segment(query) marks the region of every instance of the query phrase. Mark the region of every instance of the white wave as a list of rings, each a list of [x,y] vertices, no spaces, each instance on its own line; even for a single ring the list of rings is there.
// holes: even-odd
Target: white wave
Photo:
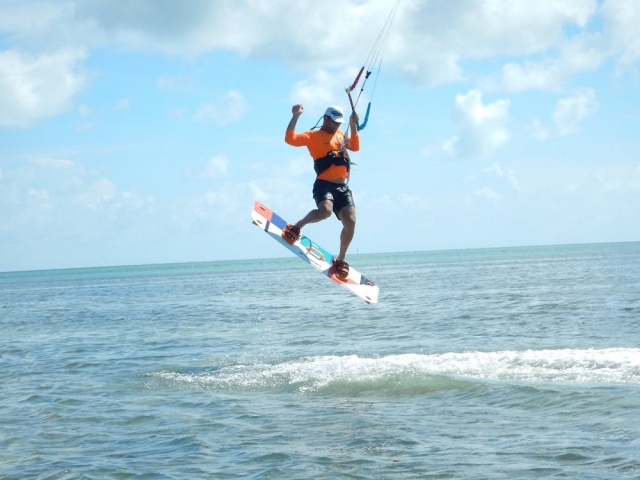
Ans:
[[[626,348],[614,348],[610,349],[573,349],[450,353],[439,355],[409,355],[409,364],[424,371],[442,375],[450,375],[458,377],[503,380],[517,380],[553,382],[600,383],[623,383],[640,384],[640,349]]]
[[[362,358],[356,355],[346,356],[326,356],[312,357],[275,364],[255,364],[226,366],[214,371],[191,373],[162,372],[157,375],[163,378],[196,386],[228,390],[242,390],[292,388],[302,392],[316,391],[336,385],[373,385],[388,382],[415,382],[436,377],[446,377],[461,380],[480,380],[617,384],[640,384],[640,349],[628,348],[612,348],[608,349],[576,349],[449,353],[428,355],[420,354],[408,354],[392,355],[380,358]]]

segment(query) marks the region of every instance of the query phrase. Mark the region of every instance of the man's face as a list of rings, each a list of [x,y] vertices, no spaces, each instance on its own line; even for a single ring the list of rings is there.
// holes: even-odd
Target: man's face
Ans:
[[[335,133],[338,129],[340,127],[340,123],[334,121],[327,115],[325,115],[322,130],[323,130],[329,133]]]

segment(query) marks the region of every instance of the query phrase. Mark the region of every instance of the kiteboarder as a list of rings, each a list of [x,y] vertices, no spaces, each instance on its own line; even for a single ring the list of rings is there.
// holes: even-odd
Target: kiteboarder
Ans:
[[[339,127],[345,121],[341,107],[332,106],[327,108],[322,119],[322,127],[317,130],[312,129],[298,134],[295,130],[298,119],[305,109],[300,103],[292,106],[292,117],[286,129],[285,143],[297,147],[306,146],[314,162],[314,167],[317,177],[313,187],[313,195],[317,208],[311,211],[295,224],[287,224],[282,233],[283,239],[292,246],[300,237],[300,230],[306,225],[330,218],[332,210],[343,225],[340,237],[340,250],[338,255],[332,262],[337,275],[342,278],[347,278],[349,274],[349,266],[345,259],[348,248],[354,236],[356,220],[356,210],[351,191],[348,185],[351,162],[346,150],[358,151],[360,146],[358,131],[358,116],[355,109],[350,117],[349,128],[350,134],[346,139]]]

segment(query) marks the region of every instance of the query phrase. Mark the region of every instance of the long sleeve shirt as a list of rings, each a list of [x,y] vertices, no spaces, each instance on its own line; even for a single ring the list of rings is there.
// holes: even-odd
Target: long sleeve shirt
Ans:
[[[306,146],[310,154],[314,161],[324,157],[332,151],[339,152],[345,140],[344,132],[337,130],[334,134],[330,134],[322,130],[310,130],[298,134],[293,130],[287,130],[285,136],[285,142],[290,145],[298,147]],[[332,165],[316,178],[331,181],[348,179],[348,174],[347,167],[343,165]],[[351,151],[358,151],[360,146],[358,132],[351,134],[347,141],[347,149]]]

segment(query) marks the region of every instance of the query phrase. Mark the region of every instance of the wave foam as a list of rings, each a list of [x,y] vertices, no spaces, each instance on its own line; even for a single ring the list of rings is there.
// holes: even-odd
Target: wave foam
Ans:
[[[380,358],[362,358],[356,355],[346,356],[324,356],[303,358],[276,364],[254,364],[226,366],[198,373],[161,372],[156,375],[161,378],[195,387],[231,391],[279,390],[318,393],[338,393],[348,391],[352,393],[401,393],[422,392],[438,389],[462,387],[470,381],[485,380],[509,381],[613,384],[640,384],[640,349],[626,348],[579,350],[575,349],[486,352],[464,352],[427,355],[421,354],[408,354],[392,355]]]

